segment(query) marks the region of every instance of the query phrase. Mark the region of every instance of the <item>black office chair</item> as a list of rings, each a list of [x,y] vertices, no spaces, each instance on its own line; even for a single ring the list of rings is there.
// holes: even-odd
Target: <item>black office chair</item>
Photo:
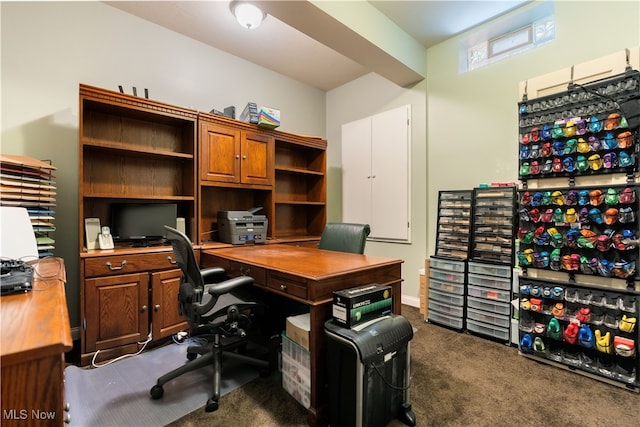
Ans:
[[[187,349],[187,363],[160,377],[150,391],[152,399],[160,399],[164,392],[163,385],[181,375],[208,365],[213,366],[213,393],[206,403],[205,412],[217,411],[220,395],[221,375],[223,359],[236,359],[260,368],[262,375],[270,369],[269,361],[239,353],[246,347],[249,329],[252,323],[251,314],[262,305],[254,301],[246,301],[237,297],[235,293],[253,284],[253,277],[243,276],[216,282],[216,279],[224,279],[224,269],[218,267],[199,269],[192,246],[188,236],[166,225],[167,239],[172,245],[177,264],[181,268],[183,275],[178,297],[180,313],[188,320],[191,337],[199,336],[208,338],[209,345],[189,345]]]
[[[337,251],[363,254],[367,238],[370,233],[370,226],[367,224],[341,223],[327,223],[322,233],[318,248]]]

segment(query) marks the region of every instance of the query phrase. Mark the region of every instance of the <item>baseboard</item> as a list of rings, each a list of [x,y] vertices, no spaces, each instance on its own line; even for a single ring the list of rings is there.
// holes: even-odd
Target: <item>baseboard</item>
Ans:
[[[420,300],[419,298],[403,295],[401,297],[401,303],[405,305],[407,305],[418,308],[420,307]]]

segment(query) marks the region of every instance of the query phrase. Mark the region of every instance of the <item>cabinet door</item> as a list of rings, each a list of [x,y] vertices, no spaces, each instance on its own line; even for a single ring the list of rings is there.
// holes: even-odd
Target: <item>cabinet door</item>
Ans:
[[[342,178],[343,184],[342,211],[343,221],[347,222],[366,223],[371,224],[371,119],[367,118],[342,125]]]
[[[143,341],[147,338],[149,331],[149,273],[139,273],[89,279],[85,280],[86,351],[90,352]]]
[[[178,295],[182,274],[180,269],[151,273],[152,302],[152,336],[154,340],[168,336],[188,328],[188,324],[178,310]]]
[[[370,239],[397,241],[410,241],[410,158],[410,123],[411,111],[410,106],[404,106],[360,120],[342,125],[342,165],[343,203],[342,218],[344,222],[368,223],[371,227]]]
[[[261,185],[272,185],[273,181],[274,161],[274,140],[272,136],[262,135],[256,132],[242,132],[241,143],[241,163],[240,167],[241,171],[242,183]]]
[[[241,146],[240,131],[232,128],[201,122],[200,127],[200,176],[202,180],[233,183],[239,183],[241,178],[240,173],[240,156]]]

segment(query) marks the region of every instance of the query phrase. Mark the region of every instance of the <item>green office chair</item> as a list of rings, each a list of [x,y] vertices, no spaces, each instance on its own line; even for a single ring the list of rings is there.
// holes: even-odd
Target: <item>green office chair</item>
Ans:
[[[211,366],[213,370],[213,393],[206,403],[205,412],[217,411],[220,396],[221,376],[224,360],[233,359],[258,367],[264,376],[273,366],[272,357],[251,357],[243,352],[248,338],[248,334],[252,324],[251,315],[256,309],[262,308],[260,303],[248,300],[238,293],[253,285],[254,280],[249,275],[226,279],[223,268],[215,267],[200,269],[189,239],[184,233],[165,225],[168,240],[172,245],[176,261],[183,274],[178,296],[180,312],[189,323],[190,336],[208,338],[208,345],[189,345],[187,349],[188,362],[160,377],[150,391],[152,399],[160,399],[164,393],[163,386],[178,376],[205,366]]]
[[[370,228],[369,224],[339,223],[327,223],[323,231],[318,247],[320,249],[363,254],[367,238],[370,233]]]

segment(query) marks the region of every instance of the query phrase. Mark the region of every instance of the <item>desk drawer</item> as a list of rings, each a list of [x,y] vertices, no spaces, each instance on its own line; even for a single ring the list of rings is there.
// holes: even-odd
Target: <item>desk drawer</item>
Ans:
[[[243,276],[249,276],[253,278],[256,285],[266,286],[266,273],[263,268],[239,262],[227,260],[222,258],[215,258],[215,262],[206,266],[217,267],[221,267],[225,269],[227,275],[234,277]]]
[[[305,299],[307,298],[307,281],[300,277],[288,275],[281,273],[270,272],[268,276],[267,287],[288,294]]]
[[[88,258],[84,260],[85,273],[85,277],[98,277],[112,275],[131,273],[144,272],[173,268],[177,268],[177,264],[175,264],[175,258],[172,252],[168,251],[167,252],[140,254],[116,255],[105,257]]]

